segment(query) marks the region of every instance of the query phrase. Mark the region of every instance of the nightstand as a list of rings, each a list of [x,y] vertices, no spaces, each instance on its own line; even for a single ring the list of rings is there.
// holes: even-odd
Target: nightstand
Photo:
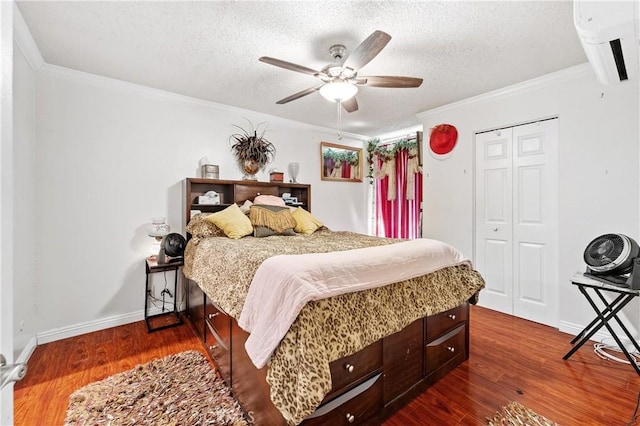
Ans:
[[[183,261],[174,261],[163,264],[158,264],[156,259],[145,258],[145,265],[146,278],[145,291],[145,308],[144,313],[145,321],[148,332],[156,331],[179,325],[183,323],[182,318],[177,309],[177,291],[179,270],[183,265]],[[149,311],[151,307],[150,300],[152,298],[150,284],[150,274],[164,272],[174,272],[173,302],[165,302],[163,297],[161,308],[162,312],[157,314],[149,315]]]

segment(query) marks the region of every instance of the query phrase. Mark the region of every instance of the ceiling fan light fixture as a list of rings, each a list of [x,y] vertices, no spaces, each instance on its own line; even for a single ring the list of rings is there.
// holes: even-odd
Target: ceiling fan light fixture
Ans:
[[[326,99],[333,102],[342,102],[350,99],[355,96],[358,91],[357,86],[349,83],[338,81],[340,82],[331,82],[324,85],[319,89],[320,94]]]

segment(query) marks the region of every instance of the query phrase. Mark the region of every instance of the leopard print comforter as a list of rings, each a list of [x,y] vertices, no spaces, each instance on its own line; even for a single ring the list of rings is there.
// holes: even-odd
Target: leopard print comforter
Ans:
[[[322,253],[334,251],[341,251],[395,243],[401,240],[376,237],[343,231],[338,232],[324,228],[310,235],[297,234],[293,236],[271,236],[262,238],[246,237],[236,240],[224,237],[192,238],[186,247],[184,273],[186,277],[196,282],[211,299],[228,314],[237,319],[240,315],[252,278],[262,262],[269,257],[284,254]]]
[[[351,354],[388,335],[395,333],[419,318],[448,310],[468,300],[475,304],[479,292],[484,286],[484,281],[478,273],[465,266],[453,266],[423,276],[382,287],[311,302],[304,307],[272,356],[267,374],[272,400],[289,424],[296,425],[314,411],[332,387],[329,366],[330,362]],[[399,241],[346,232],[335,232],[324,229],[308,236],[275,236],[263,238],[246,237],[239,240],[216,237],[190,240],[185,253],[184,276],[198,283],[205,293],[230,315],[238,319],[254,273],[264,259],[277,254],[315,253],[345,250],[394,243]]]

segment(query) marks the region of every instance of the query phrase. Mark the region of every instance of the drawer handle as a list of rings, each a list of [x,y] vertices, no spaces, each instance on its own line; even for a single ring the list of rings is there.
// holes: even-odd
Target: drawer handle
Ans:
[[[208,318],[211,319],[212,319],[219,315],[219,312],[215,312],[217,313],[212,313],[208,314]]]
[[[452,353],[455,352],[455,348],[450,346],[446,348],[448,349],[446,350],[448,350]]]
[[[347,421],[350,423],[354,423],[355,419],[355,416],[349,413],[347,413],[346,416]]]
[[[345,365],[345,369],[350,373],[352,373],[354,370],[355,366],[351,364],[349,364],[349,363]]]
[[[457,319],[456,318],[456,315],[454,314],[449,314],[448,317],[453,320]]]

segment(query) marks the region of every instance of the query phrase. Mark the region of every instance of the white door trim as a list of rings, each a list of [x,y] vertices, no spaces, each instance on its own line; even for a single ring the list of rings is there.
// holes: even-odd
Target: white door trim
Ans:
[[[14,358],[13,335],[13,203],[13,30],[13,15],[15,6],[13,1],[0,1],[0,103],[0,167],[2,171],[0,178],[0,349],[9,364],[13,363]],[[0,390],[0,425],[13,424],[13,383]]]
[[[493,286],[487,285],[485,297],[480,297],[480,304],[486,301],[488,306],[498,310],[557,327],[559,290],[558,275],[558,195],[557,191],[558,175],[558,116],[553,116],[511,126],[474,132],[473,156],[474,160],[473,186],[474,190],[473,215],[473,259],[481,273],[486,273]],[[511,236],[512,247],[496,251],[494,257],[506,256],[502,262],[495,261],[481,253],[482,241],[495,241],[494,248],[501,242],[509,241]],[[483,172],[498,174],[505,161],[510,162],[511,176],[495,182],[493,193],[482,193],[492,180]],[[499,204],[512,200],[512,207],[509,213],[489,215],[490,206],[485,206],[486,196],[490,196]],[[510,148],[497,146],[509,133],[513,134]],[[519,262],[518,254],[524,250],[531,258],[531,262]],[[511,189],[511,196],[498,196],[498,191],[505,186]],[[492,145],[496,145],[492,156],[477,150],[488,150]],[[516,187],[521,184],[529,185],[522,195]],[[530,221],[518,217],[523,212],[536,220]],[[514,285],[510,288],[500,282],[508,280]],[[509,221],[512,230],[503,229]],[[493,216],[506,218],[503,220],[492,220]],[[504,277],[509,270],[513,271],[508,279]],[[534,202],[541,196],[544,202]],[[507,301],[510,293],[513,301]],[[525,275],[519,278],[519,271]],[[539,278],[529,280],[533,275]],[[531,197],[536,191],[538,196]]]

